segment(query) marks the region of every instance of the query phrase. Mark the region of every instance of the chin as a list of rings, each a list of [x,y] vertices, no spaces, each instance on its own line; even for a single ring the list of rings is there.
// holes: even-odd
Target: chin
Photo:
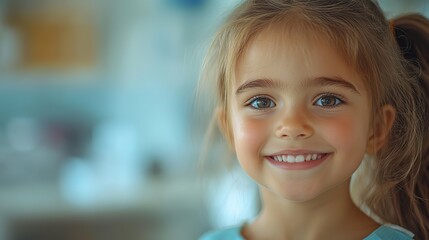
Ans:
[[[312,200],[316,198],[317,198],[318,195],[313,195],[307,194],[303,195],[301,192],[301,194],[283,193],[279,196],[279,197],[290,202],[297,203],[304,203]]]
[[[277,189],[270,188],[269,191],[271,193],[270,195],[274,196],[281,199],[282,200],[284,200],[295,203],[302,203],[310,201],[316,198],[322,194],[319,192],[314,192],[304,191],[303,193],[302,189],[291,189],[288,190],[282,189],[281,190]]]

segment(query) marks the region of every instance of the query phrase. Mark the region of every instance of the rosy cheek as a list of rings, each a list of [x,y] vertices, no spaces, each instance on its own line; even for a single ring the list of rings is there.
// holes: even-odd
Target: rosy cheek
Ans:
[[[366,131],[364,127],[362,127],[364,124],[358,122],[350,117],[344,117],[342,118],[338,118],[334,121],[329,122],[325,129],[325,135],[329,142],[336,146],[340,149],[360,150],[366,145],[366,141],[365,136]]]
[[[249,119],[236,119],[233,124],[234,139],[234,143],[238,154],[240,150],[249,149],[256,150],[261,147],[260,143],[265,137],[268,131],[266,128],[268,125],[263,120]]]
[[[243,168],[250,176],[255,177],[260,170],[261,166],[260,167],[261,162],[257,160],[260,153],[259,152],[263,146],[263,141],[266,141],[268,131],[267,126],[271,126],[264,121],[244,118],[240,118],[233,122],[232,129],[233,127],[235,153],[237,157],[240,164]]]

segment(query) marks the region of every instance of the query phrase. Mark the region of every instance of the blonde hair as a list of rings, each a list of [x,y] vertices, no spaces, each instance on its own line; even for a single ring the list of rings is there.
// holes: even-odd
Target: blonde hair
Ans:
[[[225,136],[229,141],[232,137],[229,125],[228,105],[230,88],[234,79],[236,65],[251,40],[264,30],[274,25],[285,27],[300,34],[312,32],[330,41],[344,58],[360,75],[371,94],[373,117],[373,123],[379,120],[381,106],[391,104],[396,110],[396,117],[388,137],[388,141],[367,164],[368,168],[364,173],[369,180],[365,186],[360,186],[360,205],[365,206],[374,214],[386,222],[400,225],[414,232],[417,239],[429,239],[428,171],[428,144],[424,145],[424,140],[428,138],[428,98],[424,91],[428,92],[429,22],[424,17],[417,15],[400,17],[393,23],[396,32],[406,32],[406,26],[412,25],[417,39],[407,39],[408,43],[416,41],[407,51],[413,51],[415,59],[407,60],[396,41],[403,37],[391,32],[388,22],[377,5],[370,0],[349,0],[343,1],[321,0],[248,0],[237,6],[215,37],[207,56],[203,70],[202,81],[216,85],[217,92],[215,106],[224,113],[221,120],[226,124]]]

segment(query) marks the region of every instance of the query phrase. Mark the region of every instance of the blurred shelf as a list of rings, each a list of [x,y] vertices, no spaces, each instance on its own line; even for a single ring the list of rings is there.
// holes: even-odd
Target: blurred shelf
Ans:
[[[102,80],[102,75],[100,70],[94,69],[82,69],[78,70],[74,69],[66,70],[38,69],[40,70],[22,70],[24,71],[6,70],[0,71],[1,75],[0,80],[0,85],[5,86],[15,87],[36,86],[40,87],[45,85],[56,86],[68,87],[73,86],[85,86],[97,84],[102,84],[106,82]]]
[[[180,206],[184,208],[193,208],[195,204],[201,200],[201,195],[195,183],[176,180],[165,180],[161,181],[154,181],[150,183],[143,183],[136,188],[136,192],[132,194],[132,197],[114,200],[115,193],[112,193],[112,200],[109,197],[96,199],[86,205],[73,204],[65,199],[62,195],[57,185],[53,184],[33,185],[5,188],[0,189],[0,211],[2,216],[20,217],[29,218],[38,217],[42,218],[57,217],[69,217],[85,215],[110,214],[127,211],[133,212],[137,211],[146,212],[161,212],[173,206]]]
[[[181,179],[165,179],[143,183],[137,188],[133,198],[119,201],[101,197],[91,204],[80,206],[72,204],[64,199],[55,185],[26,186],[18,188],[13,187],[0,189],[0,216],[6,225],[7,233],[11,240],[20,239],[54,239],[58,240],[73,239],[90,239],[94,240],[103,239],[119,240],[124,239],[130,240],[145,239],[195,239],[207,226],[207,220],[202,207],[201,194],[197,183]]]

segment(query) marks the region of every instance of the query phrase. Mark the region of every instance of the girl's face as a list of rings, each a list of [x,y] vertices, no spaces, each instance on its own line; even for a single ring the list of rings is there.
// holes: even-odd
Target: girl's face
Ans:
[[[233,144],[239,161],[244,169],[252,178],[275,194],[289,200],[300,202],[308,201],[347,183],[353,173],[360,164],[371,138],[370,117],[370,98],[363,81],[328,42],[284,37],[280,45],[275,41],[273,35],[265,33],[260,35],[252,41],[239,61],[237,66],[236,79],[230,91],[231,103],[229,110]]]

